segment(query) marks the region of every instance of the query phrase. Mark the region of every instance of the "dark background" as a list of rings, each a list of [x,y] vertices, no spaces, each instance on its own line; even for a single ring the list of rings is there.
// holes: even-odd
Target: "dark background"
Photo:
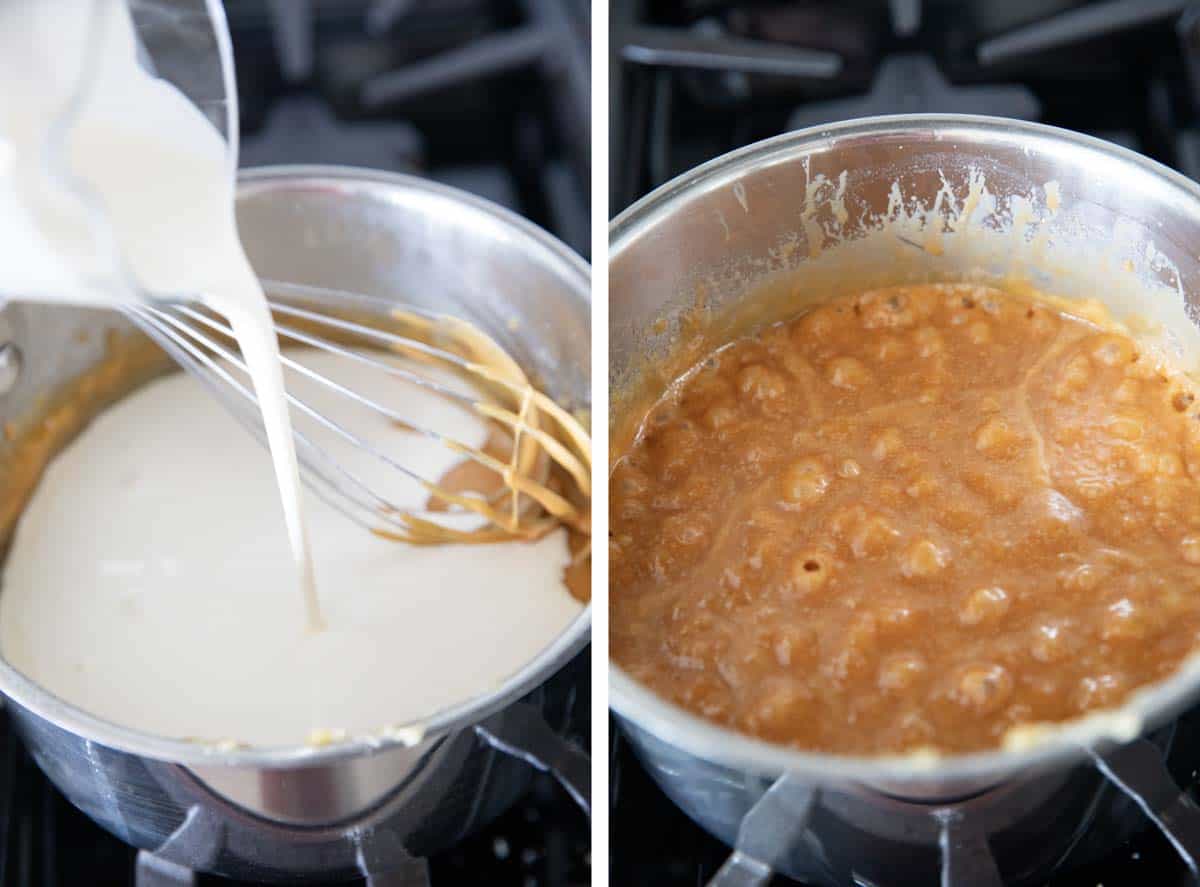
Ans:
[[[103,830],[75,808],[47,781],[10,729],[7,718],[0,714],[0,887],[133,887],[135,850]],[[590,883],[590,824],[585,816],[551,778],[538,773],[526,798],[480,833],[429,861],[431,887],[477,887],[484,884],[500,887],[587,887]],[[568,738],[586,748],[590,737],[589,647],[563,669],[576,688],[565,714]],[[198,887],[239,887],[243,883],[209,876],[198,876]]]
[[[228,0],[225,4],[235,49],[242,134],[242,166],[282,163],[334,163],[419,174],[478,194],[519,212],[584,254],[589,246],[590,135],[587,75],[590,62],[590,5],[584,0]]]
[[[610,24],[611,214],[615,215],[642,194],[697,164],[747,143],[816,123],[881,113],[956,112],[1022,116],[1116,141],[1194,176],[1200,175],[1196,83],[1191,76],[1200,46],[1193,24],[1198,13],[1194,3],[1147,0],[1084,2],[1077,0],[947,0],[744,2],[721,0],[614,0]],[[700,71],[678,63],[646,64],[627,60],[662,50],[663,34],[655,29],[668,28],[676,38],[754,41],[756,50],[800,50],[794,76],[744,74],[733,61],[725,71]],[[832,74],[805,73],[804,60],[827,61],[831,56],[839,67]],[[931,66],[943,82],[929,83]]]

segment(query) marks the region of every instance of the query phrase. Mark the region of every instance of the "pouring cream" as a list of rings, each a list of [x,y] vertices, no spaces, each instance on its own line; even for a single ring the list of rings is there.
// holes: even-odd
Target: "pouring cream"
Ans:
[[[134,32],[125,3],[75,0],[38,1],[0,6],[0,69],[7,82],[38,85],[9,91],[0,111],[0,236],[13,245],[0,265],[0,293],[53,302],[117,307],[132,296],[114,285],[108,258],[83,206],[56,183],[56,162],[103,202],[127,270],[145,293],[194,294],[231,321],[250,367],[271,443],[270,458],[194,379],[181,372],[135,391],[102,414],[49,465],[14,532],[0,597],[0,649],[13,666],[57,697],[113,723],[161,736],[266,746],[320,743],[410,723],[493,690],[552,643],[583,608],[562,586],[569,557],[564,530],[533,543],[426,547],[400,545],[370,534],[300,488],[277,347],[261,289],[243,254],[233,218],[231,172],[219,133],[180,93],[136,67]],[[445,401],[326,355],[295,355],[310,367],[481,447],[489,430],[480,418],[457,414]],[[462,457],[376,417],[375,435],[388,438],[396,457],[426,477],[439,478]],[[90,78],[92,90],[58,160],[45,149],[81,78]],[[364,461],[352,466],[398,503],[420,508],[426,491],[387,489],[396,474]],[[294,391],[336,421],[355,405],[297,377]],[[305,611],[294,605],[297,584],[305,588]],[[318,610],[313,569],[323,577]],[[304,429],[323,445],[321,429]]]
[[[196,106],[170,84],[152,75],[139,63],[133,22],[124,0],[41,0],[0,6],[0,80],[29,87],[8,89],[0,108],[0,233],[15,248],[7,249],[0,275],[0,295],[34,296],[40,300],[116,306],[152,296],[192,296],[229,319],[249,369],[262,412],[291,547],[296,582],[303,591],[309,631],[321,629],[322,621],[300,495],[300,484],[275,335],[265,296],[239,242],[233,211],[233,173],[225,140]],[[98,220],[66,185],[68,180],[108,216]],[[116,257],[142,292],[135,292],[111,268]]]

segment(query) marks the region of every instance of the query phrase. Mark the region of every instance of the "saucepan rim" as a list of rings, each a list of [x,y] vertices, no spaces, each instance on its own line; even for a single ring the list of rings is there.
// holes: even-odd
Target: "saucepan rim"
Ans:
[[[1127,740],[1168,719],[1200,695],[1200,659],[1195,656],[1169,678],[1134,692],[1123,707],[1048,730],[1025,748],[953,755],[848,756],[800,750],[760,740],[702,718],[666,700],[632,678],[614,660],[609,662],[610,706],[622,720],[699,759],[763,775],[794,771],[822,784],[848,781],[894,787],[920,784],[929,786],[996,781],[1012,773],[1071,763]],[[1200,219],[1200,185],[1147,157],[1103,140],[1044,124],[978,115],[923,114],[878,116],[807,128],[750,144],[690,170],[654,190],[619,214],[610,224],[610,267],[617,267],[624,252],[692,201],[738,182],[746,174],[801,157],[819,155],[845,144],[880,138],[908,138],[952,148],[957,141],[968,143],[987,141],[1051,150],[1069,149],[1119,166],[1143,184],[1159,188],[1163,200],[1179,201]]]
[[[181,764],[263,768],[313,767],[401,746],[411,746],[474,724],[525,696],[548,678],[588,643],[592,613],[590,602],[549,645],[491,692],[440,711],[428,717],[387,729],[386,735],[356,738],[322,747],[303,746],[230,748],[225,746],[162,737],[121,726],[95,716],[59,698],[26,677],[0,656],[0,693],[30,713],[69,732],[109,748],[152,759]],[[476,195],[414,176],[346,166],[322,165],[277,165],[244,170],[239,173],[238,197],[274,188],[368,188],[396,200],[401,193],[414,193],[443,200],[456,211],[472,213],[505,226],[513,237],[568,286],[571,296],[590,306],[590,274],[587,262],[563,243],[527,219]]]

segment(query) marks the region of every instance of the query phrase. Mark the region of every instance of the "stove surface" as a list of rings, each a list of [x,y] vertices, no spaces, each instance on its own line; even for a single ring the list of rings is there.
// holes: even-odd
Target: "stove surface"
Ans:
[[[1128,146],[1194,176],[1200,175],[1200,88],[1200,13],[1180,0],[820,0],[613,0],[610,27],[610,213],[614,215],[645,193],[698,164],[743,145],[791,130],[846,118],[888,113],[959,112],[1026,118],[1084,132]]]
[[[613,724],[610,754],[610,883],[624,887],[697,887],[709,881],[728,857],[731,850],[695,823],[659,790]],[[1107,852],[1099,861],[1067,868],[1030,887],[1191,887],[1194,883],[1187,868],[1165,837],[1147,821],[1138,834]],[[1175,759],[1171,770],[1194,800],[1200,793],[1197,770]],[[769,882],[772,887],[807,887],[803,883],[777,875]],[[1185,717],[1200,719],[1200,707]],[[1193,745],[1192,760],[1200,763],[1200,755]]]
[[[388,0],[225,0],[234,47],[241,115],[241,167],[285,163],[330,163],[417,174],[479,194],[524,215],[585,255],[589,249],[590,133],[587,76],[590,54],[590,5],[584,0],[443,0],[417,3]]]
[[[45,778],[10,729],[7,718],[0,718],[0,887],[134,887],[136,850],[109,834],[73,807]],[[475,836],[429,861],[431,887],[455,887],[485,883],[506,887],[583,887],[590,884],[590,827],[588,819],[551,777],[537,773],[525,799]],[[198,887],[239,887],[250,883],[199,875],[195,882]],[[571,734],[577,742],[587,742],[586,721],[573,721]],[[581,694],[571,717],[579,719],[589,710],[590,700]],[[578,669],[585,679],[588,673],[587,651],[567,668]],[[313,881],[314,887],[332,887]]]

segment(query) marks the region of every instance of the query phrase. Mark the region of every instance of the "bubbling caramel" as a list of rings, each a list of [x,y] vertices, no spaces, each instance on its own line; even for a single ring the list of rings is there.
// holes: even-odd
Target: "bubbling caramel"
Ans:
[[[672,386],[645,417],[635,438],[617,454],[610,480],[611,652],[616,662],[657,693],[713,721],[771,741],[807,749],[850,754],[899,753],[929,748],[954,753],[996,748],[1016,725],[1061,722],[1121,703],[1132,690],[1171,674],[1200,640],[1200,412],[1191,383],[1112,324],[1070,313],[1070,305],[981,286],[940,284],[883,289],[837,300],[719,348]]]

